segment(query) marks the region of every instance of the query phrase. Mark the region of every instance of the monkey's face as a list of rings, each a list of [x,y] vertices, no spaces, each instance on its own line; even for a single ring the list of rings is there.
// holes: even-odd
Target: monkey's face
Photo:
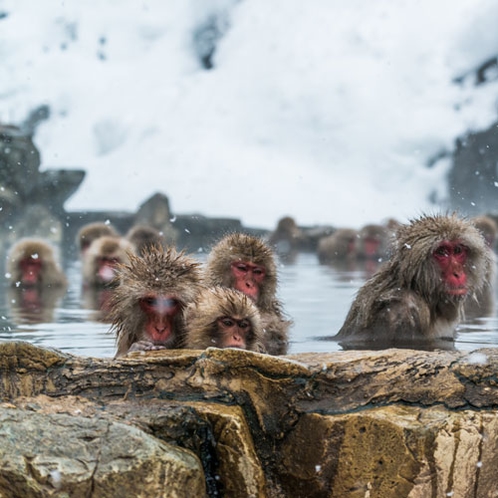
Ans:
[[[242,292],[252,299],[256,303],[260,297],[261,288],[266,276],[266,270],[263,266],[254,264],[247,261],[239,261],[241,260],[232,262],[231,267],[231,271],[233,279],[233,288]]]
[[[156,345],[160,345],[167,346],[174,342],[177,334],[175,318],[179,315],[182,308],[181,302],[172,296],[151,294],[144,297],[139,301],[139,305],[145,317],[143,334],[146,339]]]
[[[108,256],[103,256],[96,258],[96,278],[99,283],[103,285],[107,285],[111,283],[114,279],[116,275],[116,269],[119,264],[121,264],[121,260],[116,256],[110,255]]]
[[[224,348],[233,347],[243,349],[248,349],[250,339],[252,335],[252,328],[250,320],[246,318],[228,316],[224,316],[217,319],[215,323],[216,332],[212,336],[213,345],[217,347]]]
[[[23,286],[35,286],[39,283],[41,283],[42,277],[42,273],[43,263],[41,259],[36,255],[31,255],[31,256],[24,258],[19,262],[20,276],[19,280]]]
[[[449,296],[457,298],[462,298],[466,296],[468,291],[466,265],[468,258],[469,248],[458,241],[442,241],[433,252],[432,256],[440,272],[440,277],[445,293]]]

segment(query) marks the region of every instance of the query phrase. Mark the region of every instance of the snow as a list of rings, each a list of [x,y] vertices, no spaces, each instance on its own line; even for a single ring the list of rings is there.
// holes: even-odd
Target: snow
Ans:
[[[482,130],[496,120],[497,81],[477,87],[470,83],[458,85],[453,81],[498,52],[498,4],[490,0],[422,0],[415,2],[403,0],[351,0],[346,2],[283,0],[89,0],[83,3],[75,0],[0,0],[0,11],[8,14],[0,22],[0,122],[20,123],[32,108],[45,103],[51,107],[51,118],[40,125],[34,139],[42,153],[42,168],[83,168],[88,172],[82,186],[65,204],[67,210],[133,210],[157,191],[168,195],[173,213],[240,218],[246,226],[273,228],[282,216],[292,215],[300,225],[327,224],[356,227],[390,217],[403,220],[437,208],[430,199],[444,206],[449,159],[443,159],[428,167],[428,161],[442,151],[451,151],[456,138],[470,130]],[[193,43],[195,29],[216,15],[225,31],[217,46],[211,71],[202,68]]]

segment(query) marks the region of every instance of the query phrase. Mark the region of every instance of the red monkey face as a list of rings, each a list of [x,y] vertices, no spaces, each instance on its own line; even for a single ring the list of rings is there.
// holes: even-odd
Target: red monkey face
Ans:
[[[116,267],[120,262],[118,258],[108,257],[102,257],[98,258],[97,265],[97,274],[100,282],[107,284],[111,282],[114,278],[116,274]]]
[[[164,345],[174,339],[175,334],[173,321],[175,317],[181,309],[180,301],[168,296],[157,296],[151,295],[140,300],[140,307],[146,316],[145,333],[152,343]]]
[[[245,349],[247,349],[247,339],[251,329],[249,320],[245,319],[237,319],[233,317],[222,317],[217,320],[218,327],[221,334],[221,340],[218,346],[223,348],[230,347]]]
[[[447,293],[454,296],[465,296],[467,292],[467,276],[465,272],[465,266],[468,256],[468,248],[459,242],[451,242],[445,241],[440,244],[432,254],[439,267],[441,272],[441,278]]]
[[[260,287],[264,280],[266,275],[265,267],[242,261],[238,261],[231,264],[231,269],[235,282],[233,286],[235,289],[242,292],[256,302],[258,300],[260,293]]]
[[[20,261],[19,265],[21,270],[21,283],[24,285],[36,285],[41,279],[42,261],[37,257],[30,256]]]

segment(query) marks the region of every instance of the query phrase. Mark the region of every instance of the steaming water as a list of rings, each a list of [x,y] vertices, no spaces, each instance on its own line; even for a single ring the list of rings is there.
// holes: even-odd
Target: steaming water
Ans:
[[[340,269],[319,265],[315,254],[299,254],[294,264],[282,264],[279,269],[279,297],[283,301],[285,310],[294,322],[291,333],[290,353],[309,352],[327,352],[340,351],[341,347],[334,341],[330,339],[340,328],[355,294],[358,289],[375,268],[354,267]],[[109,333],[109,324],[100,322],[94,305],[88,303],[81,286],[81,267],[79,261],[74,261],[65,269],[70,283],[66,294],[62,296],[53,308],[49,306],[42,309],[32,304],[30,312],[18,309],[19,298],[10,294],[5,283],[0,288],[0,341],[23,340],[39,346],[55,348],[65,352],[84,356],[113,357],[115,350],[114,336]],[[498,316],[494,311],[491,316],[478,318],[463,323],[458,327],[455,349],[470,350],[498,345]]]

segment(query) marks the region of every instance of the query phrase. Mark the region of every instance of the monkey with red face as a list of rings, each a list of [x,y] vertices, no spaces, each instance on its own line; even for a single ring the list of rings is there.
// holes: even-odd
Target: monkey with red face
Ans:
[[[56,287],[67,285],[67,279],[56,258],[56,254],[54,248],[45,241],[41,239],[31,238],[26,238],[20,240],[13,245],[10,250],[7,257],[7,271],[11,285],[15,285],[19,287]]]
[[[164,250],[155,246],[144,252],[142,257],[131,254],[128,264],[117,266],[117,286],[110,299],[108,317],[117,336],[117,356],[121,356],[129,352],[179,348],[184,344],[185,324],[183,309],[190,303],[194,301],[203,287],[199,262],[172,248]]]
[[[86,286],[95,287],[106,287],[115,285],[115,280],[116,268],[118,264],[126,264],[129,260],[129,255],[135,251],[133,244],[123,237],[107,236],[101,236],[94,240],[89,247],[84,255],[82,268],[83,282]]]
[[[260,238],[251,235],[240,233],[233,233],[222,238],[212,249],[207,260],[205,275],[206,284],[210,286],[221,286],[235,289],[247,295],[256,305],[261,315],[264,332],[263,342],[268,353],[278,355],[286,354],[288,347],[288,331],[292,322],[285,318],[281,303],[276,296],[278,279],[274,253],[270,246]]]
[[[85,256],[84,255],[94,240],[103,236],[119,237],[119,233],[111,224],[103,222],[92,222],[81,227],[77,235],[76,240],[81,256]]]
[[[449,216],[441,215],[421,217],[397,229],[391,258],[360,289],[339,332],[335,337],[344,344],[358,342],[381,346],[395,346],[413,342],[424,342],[441,339],[453,339],[456,327],[461,318],[465,299],[479,291],[484,286],[489,285],[489,279],[492,274],[492,260],[484,239],[472,223],[453,215]]]
[[[191,349],[204,349],[210,347],[226,348],[230,347],[262,352],[266,352],[263,343],[263,330],[259,311],[250,297],[243,293],[234,289],[220,287],[206,288],[200,293],[197,299],[186,308],[185,316],[186,326],[186,334],[185,347]]]

